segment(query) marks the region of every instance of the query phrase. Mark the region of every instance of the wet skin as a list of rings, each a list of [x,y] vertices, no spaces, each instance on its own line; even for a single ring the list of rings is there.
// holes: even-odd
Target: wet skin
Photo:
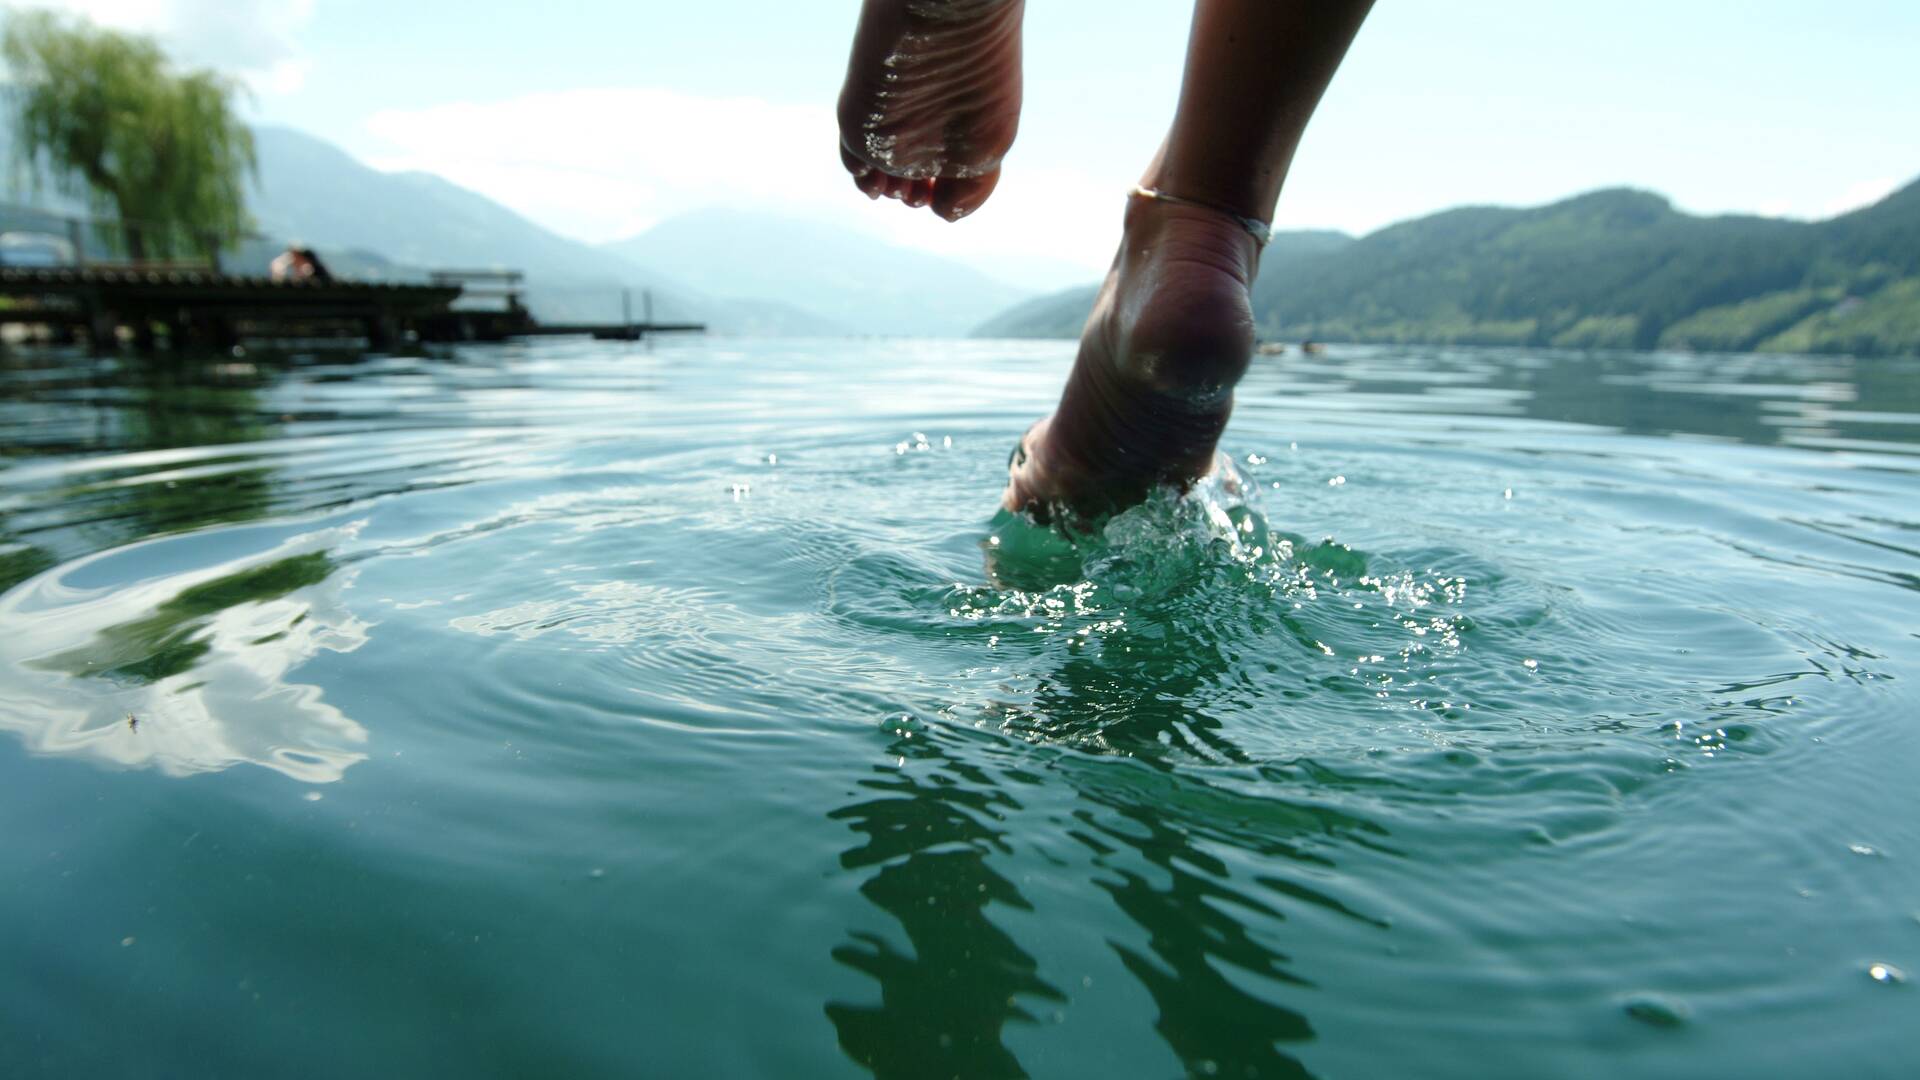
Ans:
[[[1021,102],[1021,25],[1025,0],[873,0],[863,7],[838,108],[842,160],[859,189],[873,198],[892,197],[914,207],[928,207],[951,222],[972,213],[988,199],[999,180],[1001,162],[1016,136]]]
[[[1158,484],[1187,485],[1212,470],[1236,385],[1253,357],[1254,333],[1248,291],[1258,266],[1259,246],[1241,219],[1268,222],[1306,125],[1371,5],[1369,0],[1198,0],[1175,122],[1140,185],[1181,198],[1181,203],[1135,198],[1128,204],[1120,247],[1088,321],[1060,405],[1027,432],[1013,458],[1002,505],[1043,518],[1091,518],[1133,504]],[[866,0],[839,106],[842,159],[860,190],[875,198],[885,195],[955,220],[979,209],[999,181],[1000,164],[1016,133],[1021,90],[1019,25],[1022,0]]]

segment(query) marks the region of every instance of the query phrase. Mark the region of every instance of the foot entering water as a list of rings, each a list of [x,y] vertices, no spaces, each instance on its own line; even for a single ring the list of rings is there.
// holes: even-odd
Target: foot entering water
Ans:
[[[1259,245],[1235,218],[1215,210],[1136,198],[1129,204],[1122,244],[1085,328],[1076,360],[1057,411],[1030,429],[1015,452],[1002,504],[1046,520],[1061,514],[1087,519],[1137,503],[1158,484],[1188,485],[1213,470],[1219,438],[1231,411],[1233,389],[1251,362],[1254,337],[1248,290],[1258,265]]]
[[[1001,161],[1015,138],[1021,101],[1021,23],[1025,0],[865,0],[838,108],[842,160],[860,189],[874,199],[886,194],[916,207],[927,206],[949,221],[968,215],[986,201],[998,180]]]

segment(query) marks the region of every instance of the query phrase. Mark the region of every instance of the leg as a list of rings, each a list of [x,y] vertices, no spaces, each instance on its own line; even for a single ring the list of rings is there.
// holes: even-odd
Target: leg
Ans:
[[[1188,484],[1210,471],[1236,386],[1251,360],[1253,337],[1248,291],[1258,265],[1259,244],[1238,219],[1268,220],[1307,122],[1369,9],[1371,0],[1198,0],[1182,89],[1171,132],[1142,180],[1142,186],[1206,206],[1136,198],[1127,205],[1122,244],[1093,309],[1059,407],[1022,439],[1004,499],[1006,507],[1045,515],[1055,509],[1091,515],[1131,505],[1159,483]]]
[[[1001,161],[1015,138],[1021,99],[1021,25],[1025,0],[865,0],[838,108],[842,160],[858,187],[871,197],[890,196],[915,207],[928,206],[947,220],[958,220],[983,204],[997,183]]]

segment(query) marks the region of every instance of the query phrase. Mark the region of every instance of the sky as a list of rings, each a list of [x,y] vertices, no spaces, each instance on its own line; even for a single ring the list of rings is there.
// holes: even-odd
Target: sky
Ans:
[[[234,72],[251,88],[248,116],[323,137],[379,169],[426,169],[482,193],[563,234],[593,243],[622,238],[679,212],[721,204],[806,215],[1001,269],[1008,280],[1041,287],[1087,279],[1109,261],[1126,188],[1138,178],[1173,113],[1191,7],[1173,0],[1029,0],[1026,46],[1026,111],[1000,187],[985,209],[957,224],[857,194],[839,167],[832,113],[858,0],[560,0],[507,4],[420,0],[61,0],[47,5],[156,35],[182,62]],[[1820,218],[1867,203],[1920,174],[1920,4],[1909,0],[1550,0],[1381,0],[1322,104],[1297,157],[1275,220],[1281,228],[1334,228],[1356,233],[1461,204],[1535,205],[1607,185],[1660,191],[1685,210]]]

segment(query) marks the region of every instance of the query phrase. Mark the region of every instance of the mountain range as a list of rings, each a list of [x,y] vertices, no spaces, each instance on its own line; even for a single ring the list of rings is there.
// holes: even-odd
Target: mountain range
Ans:
[[[1323,231],[1278,233],[1251,294],[1259,331],[1266,339],[1809,352],[1920,353],[1920,180],[1870,206],[1820,222],[1688,214],[1653,192],[1607,188],[1535,208],[1465,207],[1403,222],[1359,238]],[[284,127],[255,129],[259,169],[250,206],[262,237],[231,256],[231,265],[258,269],[288,241],[313,245],[338,272],[401,281],[424,276],[428,268],[514,268],[527,274],[527,303],[542,317],[570,322],[619,318],[622,290],[649,294],[658,318],[705,320],[716,332],[746,334],[1076,337],[1095,294],[1092,285],[1041,296],[968,264],[835,225],[747,209],[708,209],[680,215],[626,240],[595,246],[555,234],[494,201],[430,173],[377,171],[323,140]],[[68,213],[81,209],[71,200],[16,182],[12,196]],[[1029,270],[1058,278],[1058,265],[1007,272],[1030,281]],[[0,125],[0,155],[8,156],[10,134]]]
[[[681,214],[629,239],[603,246],[601,250],[644,266],[671,267],[676,280],[712,296],[774,296],[837,325],[867,333],[960,337],[1002,308],[1031,296],[1029,291],[998,281],[960,262],[894,244],[835,225],[743,210],[711,209]]]
[[[999,282],[966,264],[857,232],[762,212],[704,210],[669,219],[616,245],[592,245],[555,234],[493,200],[430,173],[375,170],[328,142],[291,129],[261,126],[254,131],[258,170],[248,203],[260,237],[226,259],[230,268],[258,270],[288,242],[312,246],[338,274],[389,280],[421,279],[432,269],[516,269],[526,274],[527,302],[538,316],[557,321],[610,321],[620,317],[623,290],[630,290],[636,315],[645,291],[658,318],[705,320],[715,332],[779,335],[887,334],[956,337],[1006,305],[1033,295],[1033,291]],[[66,213],[84,213],[84,206],[38,185],[16,183],[8,197]],[[0,156],[11,156],[10,133],[0,124]]]
[[[1806,222],[1744,215],[1700,216],[1679,211],[1660,195],[1632,189],[1600,190],[1536,208],[1467,207],[1396,224],[1358,239],[1327,233],[1277,233],[1251,293],[1261,336],[1272,339],[1876,354],[1920,354],[1920,180],[1871,205],[1824,221]],[[1027,301],[976,327],[975,336],[1077,337],[1096,289],[1086,286]]]
[[[1001,307],[1032,295],[961,263],[848,229],[765,212],[710,208],[670,218],[636,236],[608,245],[590,245],[555,234],[481,195],[424,172],[382,172],[366,166],[331,144],[288,128],[258,128],[259,183],[251,208],[262,232],[327,248],[376,252],[404,267],[515,268],[527,274],[529,306],[542,317],[565,320],[616,318],[622,289],[650,293],[657,317],[702,319],[721,332],[762,334],[959,336]]]

